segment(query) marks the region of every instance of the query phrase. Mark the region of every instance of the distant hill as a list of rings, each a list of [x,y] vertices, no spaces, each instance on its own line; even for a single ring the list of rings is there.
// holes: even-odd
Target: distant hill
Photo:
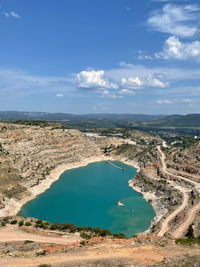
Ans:
[[[200,114],[196,114],[180,115],[176,114],[172,115],[156,115],[134,114],[109,114],[105,113],[99,114],[92,114],[78,115],[63,113],[34,112],[3,111],[0,111],[0,121],[16,121],[20,120],[35,121],[37,120],[42,121],[54,121],[61,122],[65,125],[69,127],[82,128],[93,128],[97,127],[101,128],[122,127],[128,127],[132,128],[137,127],[144,128],[142,127],[159,128],[170,128],[172,127],[177,128],[181,128],[194,127],[192,128],[200,127]]]
[[[168,115],[156,115],[134,114],[96,114],[76,115],[63,113],[59,113],[37,112],[29,112],[7,111],[0,111],[0,120],[37,120],[58,121],[92,121],[103,120],[112,122],[131,121],[135,122],[152,121],[161,119],[167,116]]]
[[[200,114],[190,114],[186,115],[171,115],[164,118],[160,120],[155,121],[147,122],[142,123],[143,126],[160,127],[175,127],[179,128],[192,127],[200,127]]]

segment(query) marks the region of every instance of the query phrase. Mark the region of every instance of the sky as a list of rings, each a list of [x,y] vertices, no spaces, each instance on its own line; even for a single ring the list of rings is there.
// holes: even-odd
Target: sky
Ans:
[[[146,114],[177,114],[200,113],[200,1],[194,0],[75,0],[0,0],[0,110],[6,111],[10,110],[23,111],[60,112],[77,114],[96,113],[123,113]]]

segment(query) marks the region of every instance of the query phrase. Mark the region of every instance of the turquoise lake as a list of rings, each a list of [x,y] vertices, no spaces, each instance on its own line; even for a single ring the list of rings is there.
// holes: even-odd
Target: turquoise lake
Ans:
[[[68,170],[63,173],[57,181],[52,184],[50,188],[23,206],[18,215],[26,217],[34,217],[51,222],[68,223],[72,223],[78,226],[89,226],[109,229],[113,233],[123,233],[128,237],[144,231],[149,227],[151,221],[155,215],[154,211],[149,203],[144,200],[140,194],[131,189],[128,185],[128,181],[136,175],[136,169],[120,162],[112,161],[118,166],[126,169],[124,171],[114,167],[106,162],[102,161],[100,162],[92,163],[84,167]],[[118,201],[124,204],[124,206],[118,206]]]

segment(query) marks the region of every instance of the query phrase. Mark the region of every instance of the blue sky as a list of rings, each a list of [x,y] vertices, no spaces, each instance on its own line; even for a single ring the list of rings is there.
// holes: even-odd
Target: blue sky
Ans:
[[[0,0],[0,110],[37,111],[60,112],[80,114],[87,113],[144,113],[148,114],[199,113],[200,101],[200,5],[199,1],[181,0],[59,0]]]

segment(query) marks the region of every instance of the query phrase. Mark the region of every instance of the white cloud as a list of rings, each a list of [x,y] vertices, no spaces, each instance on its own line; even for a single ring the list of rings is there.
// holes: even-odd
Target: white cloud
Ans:
[[[11,11],[10,14],[11,16],[15,18],[20,19],[20,17],[15,11]]]
[[[122,68],[112,70],[108,70],[107,69],[106,74],[110,79],[115,80],[118,85],[119,85],[119,89],[123,89],[134,90],[149,88],[164,88],[168,86],[169,86],[169,82],[167,81],[168,77],[168,73],[167,73],[166,69],[158,68],[145,67],[141,65],[135,65],[124,62],[120,62],[120,66],[124,67]]]
[[[198,41],[188,42],[184,43],[180,41],[177,37],[173,36],[171,36],[166,40],[164,44],[163,51],[155,54],[156,58],[172,59],[170,58],[185,60],[185,59],[194,58],[200,57],[200,42]]]
[[[153,57],[149,55],[142,54],[138,56],[138,59],[141,60],[147,59],[148,60],[152,60],[153,58]]]
[[[148,81],[148,85],[151,87],[157,87],[164,88],[168,86],[168,82],[164,82],[160,80],[157,78],[153,77],[150,75],[149,74]]]
[[[120,90],[119,94],[124,95],[135,95],[135,92],[133,90],[123,89],[121,90]]]
[[[119,99],[123,98],[123,96],[116,93],[117,94],[110,93],[108,94],[103,94],[102,93],[101,98],[108,98]]]
[[[56,94],[56,97],[64,97],[64,94],[60,93]]]
[[[118,85],[117,85],[114,83],[107,80],[109,79],[104,78],[104,71],[102,70],[97,71],[93,70],[91,71],[82,71],[76,75],[76,80],[75,78],[78,87],[83,88],[90,88],[105,89],[103,88],[110,89],[118,89]]]
[[[151,60],[154,58],[152,56],[148,55],[145,51],[139,50],[138,53],[139,54],[138,59],[141,60],[146,59]]]
[[[179,36],[184,37],[193,37],[196,32],[199,19],[200,8],[196,5],[180,5],[166,4],[162,9],[158,10],[155,11],[148,19],[148,25],[154,30]]]
[[[130,77],[126,79],[127,78],[122,78],[121,81],[122,86],[125,86],[130,89],[137,89],[142,88],[140,87],[144,84],[143,83],[140,79],[140,78],[136,76],[137,77]]]
[[[6,18],[12,17],[18,19],[22,18],[18,15],[20,14],[18,14],[14,11],[9,12],[5,11],[2,9],[3,13]]]
[[[168,100],[158,100],[157,103],[160,104],[172,104],[172,102]]]
[[[168,86],[170,84],[167,82],[161,81],[160,79],[164,78],[165,75],[158,72],[159,73],[150,74],[143,78],[143,80],[142,80],[138,77],[137,76],[135,77],[124,78],[124,76],[121,80],[121,85],[127,89],[130,90],[130,89],[133,90],[142,89],[146,87],[155,87],[164,88]]]
[[[182,103],[189,104],[193,103],[192,102],[192,100],[190,99],[184,99],[183,98]]]

